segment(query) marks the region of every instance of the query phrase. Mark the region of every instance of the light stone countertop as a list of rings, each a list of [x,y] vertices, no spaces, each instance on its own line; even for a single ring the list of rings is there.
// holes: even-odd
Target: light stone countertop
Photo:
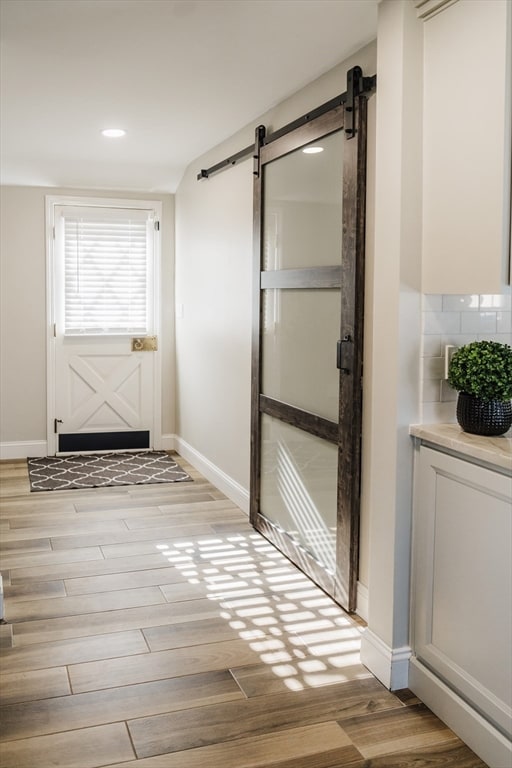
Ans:
[[[502,436],[496,437],[488,437],[470,434],[463,431],[457,423],[448,424],[427,424],[411,425],[410,434],[424,442],[442,447],[461,455],[512,472],[512,440],[511,431]]]

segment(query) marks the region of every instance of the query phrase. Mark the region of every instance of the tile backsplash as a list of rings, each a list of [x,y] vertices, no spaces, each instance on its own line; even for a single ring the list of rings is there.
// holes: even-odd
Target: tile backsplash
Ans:
[[[445,356],[445,345],[461,346],[472,341],[486,339],[512,344],[512,308],[511,293],[492,295],[442,295],[424,294],[423,301],[422,368],[422,423],[454,422],[457,392],[452,389],[444,378]]]

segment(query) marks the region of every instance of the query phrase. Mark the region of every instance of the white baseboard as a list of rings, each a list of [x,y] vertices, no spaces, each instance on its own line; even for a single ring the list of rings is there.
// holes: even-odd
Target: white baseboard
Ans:
[[[177,450],[177,436],[174,434],[161,434],[160,444],[157,450],[161,450],[168,451]]]
[[[512,765],[512,742],[507,738],[428,669],[416,658],[412,657],[409,664],[409,688],[444,722],[488,765],[497,767]]]
[[[365,621],[368,622],[368,614],[369,616],[368,607],[369,602],[368,597],[368,588],[360,582],[358,580],[357,586],[356,609],[357,615]]]
[[[361,642],[361,662],[390,690],[398,690],[408,687],[409,660],[413,650],[408,646],[392,649],[368,628],[363,631]]]
[[[249,514],[249,494],[248,490],[244,488],[191,446],[179,437],[175,435],[175,444],[173,449],[175,450],[195,467],[200,473],[221,491],[247,514]]]
[[[0,443],[0,460],[6,460],[23,459],[29,457],[42,457],[48,455],[47,441],[28,441],[6,442]]]

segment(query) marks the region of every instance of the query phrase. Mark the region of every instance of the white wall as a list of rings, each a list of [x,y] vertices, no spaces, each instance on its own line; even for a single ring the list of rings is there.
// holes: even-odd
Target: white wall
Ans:
[[[368,485],[368,552],[369,629],[363,637],[362,660],[388,687],[397,688],[407,684],[409,645],[409,589],[413,454],[408,426],[419,418],[419,367],[421,328],[421,176],[422,102],[422,22],[417,20],[414,5],[406,0],[390,0],[379,5],[378,32],[375,213],[375,239],[371,339],[371,369],[364,374],[369,437],[363,467],[370,479]]]
[[[437,335],[439,348],[447,326],[478,334],[488,331],[499,334],[510,328],[510,313],[497,311],[507,307],[504,296],[422,297],[422,270],[428,257],[422,249],[423,207],[423,133],[427,114],[423,112],[423,22],[416,14],[416,4],[407,0],[384,0],[379,4],[378,27],[375,214],[375,243],[371,331],[367,352],[371,358],[370,382],[365,382],[366,416],[370,421],[362,467],[371,480],[362,487],[369,492],[362,509],[367,510],[368,536],[368,629],[363,636],[361,659],[385,685],[394,689],[407,686],[409,659],[411,653],[409,632],[412,482],[413,460],[409,426],[421,417],[421,377],[429,363],[422,365],[422,320],[432,335]],[[435,420],[446,420],[454,404],[437,403],[447,407],[434,412]],[[460,299],[474,303],[473,312],[461,311]],[[497,304],[495,312],[485,305],[490,300]]]
[[[174,196],[107,191],[30,187],[2,187],[0,189],[0,258],[1,272],[0,375],[0,457],[5,458],[24,457],[38,445],[44,447],[46,439],[46,287],[45,216],[45,195],[75,195],[160,200],[163,204],[162,230],[162,339],[162,433],[173,434],[175,430],[174,385],[174,321],[173,304],[174,280]]]
[[[177,362],[176,395],[177,431],[181,441],[177,448],[188,458],[207,462],[229,478],[229,483],[240,492],[239,504],[248,505],[249,429],[252,213],[252,170],[248,160],[211,180],[197,182],[196,175],[201,166],[200,162],[187,170],[176,197],[176,344]],[[199,468],[208,475],[207,467],[201,463]]]

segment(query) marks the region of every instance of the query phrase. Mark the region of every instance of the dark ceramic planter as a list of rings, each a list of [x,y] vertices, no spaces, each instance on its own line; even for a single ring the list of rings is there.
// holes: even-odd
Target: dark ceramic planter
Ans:
[[[456,413],[458,423],[465,432],[473,434],[488,436],[497,436],[505,434],[512,425],[512,403],[508,401],[504,402],[495,400],[487,401],[461,391],[458,396]]]

